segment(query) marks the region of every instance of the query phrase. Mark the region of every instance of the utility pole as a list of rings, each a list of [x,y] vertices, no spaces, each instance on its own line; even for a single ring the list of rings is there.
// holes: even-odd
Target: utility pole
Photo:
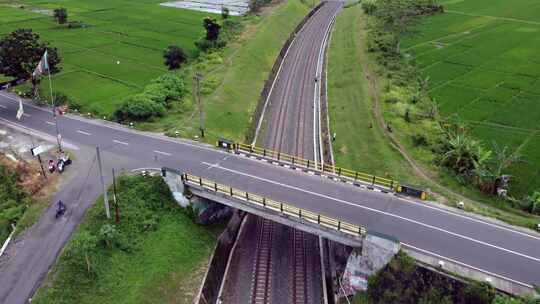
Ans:
[[[97,158],[99,170],[100,178],[103,190],[103,197],[106,214],[107,219],[110,219],[109,203],[108,200],[106,185],[105,184],[103,175],[101,158],[100,153],[99,146],[96,146]]]
[[[42,174],[44,178],[44,179],[48,179],[47,178],[42,162],[42,160],[39,154],[38,155],[37,154],[38,160],[40,164]]]
[[[113,179],[113,197],[115,208],[115,218],[116,224],[119,224],[120,220],[119,207],[117,199],[116,181],[115,174],[115,170],[113,167],[112,171]]]
[[[204,104],[200,95],[200,82],[203,78],[203,75],[197,72],[193,78],[194,80],[195,90],[194,94],[197,100],[200,114],[200,126],[201,138],[205,138],[204,123],[205,116],[204,109]]]
[[[61,139],[61,133],[60,135],[58,124],[58,120],[55,101],[54,100],[52,84],[51,76],[51,72],[49,69],[48,74],[50,92],[52,107],[53,117],[55,124],[56,133],[58,148],[58,152],[62,152]]]

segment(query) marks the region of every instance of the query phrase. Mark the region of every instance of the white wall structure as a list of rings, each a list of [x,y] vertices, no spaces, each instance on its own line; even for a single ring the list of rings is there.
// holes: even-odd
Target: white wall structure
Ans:
[[[171,7],[181,8],[200,11],[208,12],[212,13],[221,14],[222,7],[228,7],[230,15],[237,16],[246,14],[249,10],[249,1],[245,0],[206,0],[200,1],[182,0],[180,1],[172,1],[161,3],[161,5]]]

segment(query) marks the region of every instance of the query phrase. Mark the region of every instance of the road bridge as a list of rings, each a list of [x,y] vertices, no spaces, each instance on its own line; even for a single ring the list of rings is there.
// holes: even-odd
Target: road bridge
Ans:
[[[69,114],[60,118],[60,130],[66,143],[72,148],[82,150],[93,150],[95,146],[101,146],[103,151],[124,158],[124,168],[153,167],[172,167],[216,182],[278,201],[287,202],[293,206],[361,226],[374,231],[397,237],[402,243],[403,247],[447,261],[453,261],[482,273],[489,277],[499,278],[525,288],[540,283],[540,236],[532,231],[527,231],[482,219],[456,210],[452,210],[427,202],[420,202],[388,193],[357,187],[341,182],[240,155],[195,142],[135,131],[127,127],[108,122],[87,119]],[[55,128],[50,124],[52,117],[50,110],[25,103],[26,116],[20,122],[15,118],[18,107],[18,98],[11,94],[0,92],[0,122],[45,138],[55,141]],[[15,269],[11,269],[11,262],[18,257],[14,256],[1,270],[0,285],[0,301],[18,281],[12,278],[21,274]],[[51,253],[37,250],[33,254],[33,259],[39,260]],[[40,270],[45,273],[51,265]]]

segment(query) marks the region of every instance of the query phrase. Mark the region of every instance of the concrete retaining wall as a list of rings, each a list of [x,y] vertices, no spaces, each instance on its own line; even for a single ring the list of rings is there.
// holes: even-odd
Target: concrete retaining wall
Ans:
[[[235,241],[245,213],[241,211],[237,211],[232,216],[226,229],[220,236],[211,261],[204,281],[202,286],[201,291],[196,303],[203,304],[216,303],[222,281],[225,271],[229,256]]]
[[[456,261],[451,261],[417,251],[403,246],[402,250],[417,261],[420,265],[424,264],[440,270],[442,272],[446,272],[483,282],[488,282],[495,288],[510,294],[521,296],[533,294],[534,290],[531,288],[498,276],[461,264]]]

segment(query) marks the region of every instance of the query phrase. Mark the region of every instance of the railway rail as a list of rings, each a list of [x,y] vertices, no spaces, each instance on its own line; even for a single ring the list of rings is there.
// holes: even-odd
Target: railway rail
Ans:
[[[264,304],[271,303],[272,277],[273,272],[272,265],[273,267],[272,258],[272,242],[274,235],[275,224],[269,220],[258,217],[258,224],[259,229],[258,233],[255,262],[253,274],[251,304]]]
[[[296,47],[288,52],[287,64],[281,75],[277,75],[277,86],[270,96],[272,111],[268,121],[269,129],[266,134],[264,144],[265,148],[289,153],[298,157],[312,160],[316,165],[323,162],[322,155],[320,121],[320,82],[320,71],[321,59],[331,22],[339,8],[337,3],[325,3],[304,25],[295,38]],[[289,249],[291,253],[290,268],[288,272],[290,276],[291,290],[288,294],[291,298],[283,301],[302,304],[322,302],[313,295],[315,291],[310,278],[314,271],[310,258],[314,254],[318,254],[320,250],[311,250],[314,246],[318,249],[318,243],[302,231],[291,229],[289,233]],[[272,258],[271,249],[273,239],[271,232],[280,228],[285,229],[277,224],[260,219],[256,258],[254,262],[254,270],[252,292],[252,303],[270,303],[271,299],[270,295],[272,271]],[[320,27],[321,23],[326,31],[322,32]]]

